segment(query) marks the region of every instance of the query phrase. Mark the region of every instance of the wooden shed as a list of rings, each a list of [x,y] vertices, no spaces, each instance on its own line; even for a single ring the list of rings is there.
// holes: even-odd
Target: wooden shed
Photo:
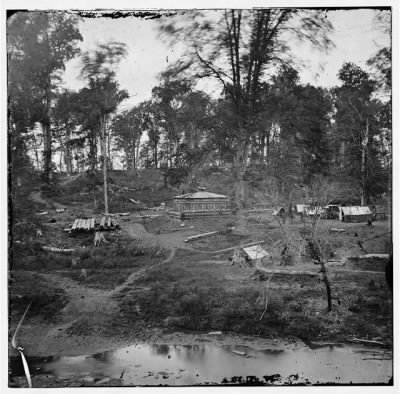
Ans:
[[[339,210],[339,220],[343,221],[344,222],[366,222],[370,219],[372,218],[372,213],[369,207],[354,206],[351,206],[347,207],[340,207]]]
[[[230,201],[229,197],[223,195],[201,191],[202,192],[190,193],[174,197],[174,207],[170,214],[181,217],[187,218],[201,216],[211,216],[228,214],[232,213]]]

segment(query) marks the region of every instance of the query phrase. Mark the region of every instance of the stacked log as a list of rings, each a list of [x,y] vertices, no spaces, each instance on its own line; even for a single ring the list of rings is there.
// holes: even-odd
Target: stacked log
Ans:
[[[75,219],[71,227],[64,230],[70,232],[91,232],[101,230],[114,230],[120,226],[117,220],[108,216],[102,216],[100,220],[96,226],[96,218],[85,218],[87,219],[79,218]]]

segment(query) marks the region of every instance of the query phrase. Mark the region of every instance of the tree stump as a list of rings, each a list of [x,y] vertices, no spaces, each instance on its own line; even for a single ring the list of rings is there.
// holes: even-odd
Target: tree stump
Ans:
[[[108,243],[108,242],[105,238],[103,233],[101,232],[96,232],[95,234],[94,241],[94,245],[95,247],[99,245],[103,242],[104,243]]]

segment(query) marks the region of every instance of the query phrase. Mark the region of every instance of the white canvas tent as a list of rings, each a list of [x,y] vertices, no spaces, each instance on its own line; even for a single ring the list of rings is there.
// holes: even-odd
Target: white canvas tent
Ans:
[[[343,221],[344,222],[367,222],[372,217],[372,213],[369,207],[363,206],[364,207],[358,206],[351,206],[349,207],[340,207],[339,210],[339,220]]]
[[[297,204],[296,207],[296,213],[301,214],[305,214],[306,209],[309,208],[309,205],[301,204]]]

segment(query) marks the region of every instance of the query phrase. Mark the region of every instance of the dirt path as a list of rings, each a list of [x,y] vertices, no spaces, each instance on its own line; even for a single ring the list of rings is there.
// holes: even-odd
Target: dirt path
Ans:
[[[145,267],[133,273],[127,277],[124,283],[111,290],[103,290],[95,289],[85,286],[84,282],[79,283],[69,278],[64,277],[56,272],[39,274],[51,285],[64,290],[69,303],[61,310],[57,316],[57,322],[49,326],[47,332],[43,330],[36,332],[31,325],[26,327],[25,334],[29,331],[31,335],[24,335],[26,342],[36,343],[35,353],[40,354],[46,354],[51,349],[52,354],[58,351],[77,352],[81,346],[87,348],[96,347],[96,338],[100,341],[102,340],[99,336],[93,335],[84,338],[86,343],[77,347],[75,336],[69,334],[69,329],[76,324],[81,324],[90,321],[90,327],[105,327],[113,317],[118,318],[120,312],[118,303],[113,297],[120,293],[126,287],[130,286],[146,272],[154,267],[169,263],[175,255],[176,247],[172,247],[167,258],[160,262]],[[141,224],[134,224],[129,226],[130,232],[136,240],[139,235],[141,241],[147,244],[154,245],[156,237],[148,233]],[[120,344],[120,339],[113,338],[105,341],[107,345],[115,343]],[[36,342],[33,337],[38,337]],[[93,333],[91,329],[88,335]]]
[[[176,251],[176,248],[172,248],[170,252],[169,256],[164,260],[162,262],[147,266],[129,275],[125,282],[115,288],[109,292],[110,296],[112,296],[117,294],[121,292],[124,288],[128,287],[138,279],[146,272],[155,267],[168,263],[172,260],[175,255]]]
[[[94,319],[94,323],[99,324],[109,315],[118,311],[118,304],[110,298],[110,292],[96,289],[93,289],[77,283],[70,279],[56,274],[47,274],[41,274],[45,279],[56,287],[63,288],[69,301],[67,305],[60,311],[61,324],[53,329],[59,330],[60,327],[67,328],[75,322],[84,317],[87,318]]]

